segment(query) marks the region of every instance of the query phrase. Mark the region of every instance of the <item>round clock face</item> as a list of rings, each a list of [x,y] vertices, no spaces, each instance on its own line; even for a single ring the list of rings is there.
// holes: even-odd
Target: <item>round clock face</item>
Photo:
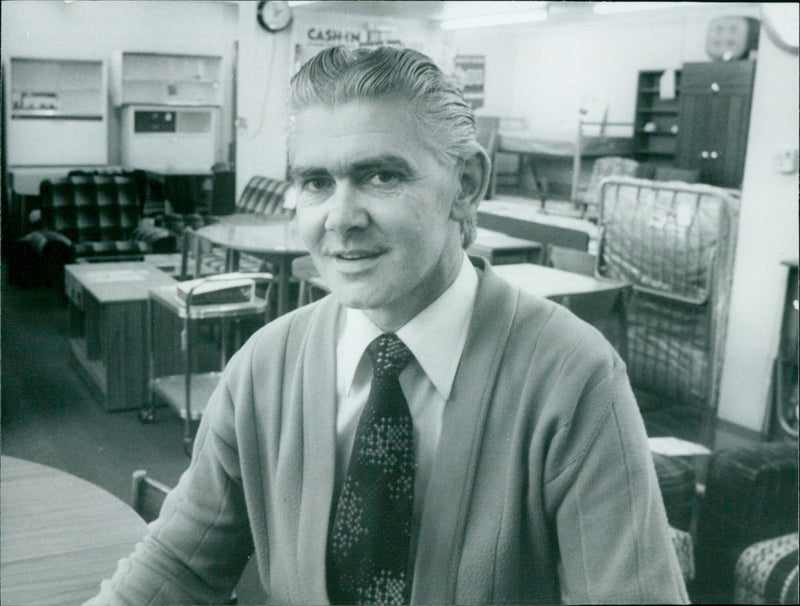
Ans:
[[[292,18],[292,14],[291,9],[285,0],[260,0],[257,11],[257,16],[259,24],[266,30],[272,32],[277,32],[285,29],[291,24]]]

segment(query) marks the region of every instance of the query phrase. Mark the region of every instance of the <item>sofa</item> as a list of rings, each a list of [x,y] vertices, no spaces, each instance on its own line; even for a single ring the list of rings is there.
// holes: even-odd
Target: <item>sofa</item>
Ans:
[[[653,453],[656,472],[675,546],[693,603],[797,604],[798,586],[798,447],[796,442],[768,442],[719,449],[702,456],[669,456]]]
[[[14,242],[9,266],[11,282],[22,283],[60,284],[65,263],[79,262],[142,260],[146,253],[170,253],[176,250],[177,238],[168,230],[156,225],[154,219],[142,219],[141,214],[143,204],[141,184],[132,175],[113,173],[85,173],[75,172],[64,178],[43,181],[40,186],[41,216],[39,228]]]
[[[731,603],[736,596],[745,603],[783,603],[781,596],[796,603],[798,558],[797,542],[798,520],[798,448],[796,443],[775,442],[715,451],[709,459],[704,495],[699,503],[696,537],[697,582],[692,600],[699,603]]]

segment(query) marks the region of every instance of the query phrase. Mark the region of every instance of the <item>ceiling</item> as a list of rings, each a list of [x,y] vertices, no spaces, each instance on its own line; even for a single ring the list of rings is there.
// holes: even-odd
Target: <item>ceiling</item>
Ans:
[[[599,2],[577,1],[562,1],[542,2],[517,0],[508,1],[400,0],[357,1],[325,0],[316,2],[298,3],[293,10],[314,13],[334,13],[375,17],[390,17],[439,21],[444,19],[524,12],[546,7],[549,14],[549,21],[573,21],[600,17],[593,14],[593,8]],[[673,3],[633,3],[634,4],[649,4],[648,8],[661,11],[699,8],[702,3],[688,2],[676,7]],[[606,2],[601,4],[621,6],[622,2]]]

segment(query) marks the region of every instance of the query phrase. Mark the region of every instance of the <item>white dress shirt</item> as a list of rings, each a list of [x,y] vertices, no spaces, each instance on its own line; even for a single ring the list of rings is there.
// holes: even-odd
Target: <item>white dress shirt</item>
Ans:
[[[443,414],[465,344],[478,286],[478,274],[464,253],[459,275],[443,294],[395,333],[414,354],[414,359],[399,376],[400,385],[408,403],[413,422],[414,452],[416,464],[414,495],[414,522],[412,532],[412,555],[415,551],[417,532],[428,482],[441,431]],[[337,343],[337,365],[336,466],[335,499],[337,499],[346,475],[359,418],[368,398],[373,374],[369,356],[365,354],[367,346],[383,332],[361,310],[347,308]]]

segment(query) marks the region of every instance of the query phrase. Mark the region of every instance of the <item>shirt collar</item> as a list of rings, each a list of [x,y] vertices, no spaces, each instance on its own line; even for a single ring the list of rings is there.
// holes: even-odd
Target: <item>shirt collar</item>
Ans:
[[[464,253],[461,267],[455,280],[436,300],[395,333],[406,344],[430,381],[445,400],[449,398],[456,372],[465,344],[478,286],[477,272]],[[383,332],[360,310],[347,307],[344,327],[337,346],[338,367],[344,381],[345,393],[349,393],[359,364],[368,345]]]

